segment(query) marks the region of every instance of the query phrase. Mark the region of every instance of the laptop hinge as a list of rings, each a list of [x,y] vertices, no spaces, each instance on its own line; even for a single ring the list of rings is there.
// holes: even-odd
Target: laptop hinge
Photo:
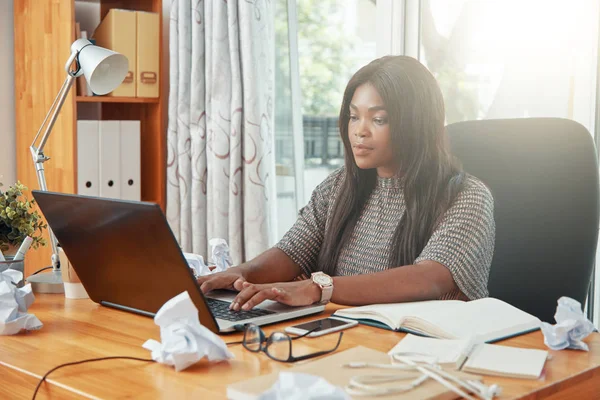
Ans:
[[[156,314],[154,313],[126,306],[121,305],[106,301],[101,301],[100,303],[101,305],[117,309],[134,313],[143,315],[149,317],[155,317]]]

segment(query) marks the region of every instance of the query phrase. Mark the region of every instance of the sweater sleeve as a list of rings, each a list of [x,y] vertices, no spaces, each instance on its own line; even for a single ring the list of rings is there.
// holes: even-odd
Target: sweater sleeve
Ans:
[[[299,265],[303,273],[308,277],[316,268],[318,255],[320,251],[324,236],[329,208],[333,205],[336,192],[343,176],[343,168],[337,170],[331,174],[321,183],[315,188],[307,205],[300,210],[296,221],[290,229],[275,246],[287,254],[295,263]]]
[[[420,255],[415,259],[415,264],[421,261],[430,260],[440,263],[449,269],[456,284],[461,292],[471,300],[486,297],[488,293],[487,285],[494,249],[495,239],[494,202],[491,192],[482,182],[473,177],[469,177],[463,189],[458,195],[455,201],[445,214]],[[451,293],[447,295],[453,297]]]

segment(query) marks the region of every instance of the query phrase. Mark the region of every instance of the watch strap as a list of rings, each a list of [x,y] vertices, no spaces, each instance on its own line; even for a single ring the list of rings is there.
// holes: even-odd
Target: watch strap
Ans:
[[[333,290],[333,285],[329,285],[327,286],[321,286],[321,299],[320,304],[324,305],[330,302],[332,296]]]
[[[321,289],[321,298],[318,304],[328,304],[332,296],[333,290],[333,283],[332,278],[322,272],[317,272],[312,274],[312,279],[314,283],[318,285]],[[326,285],[319,283],[317,279],[314,278],[318,276],[325,276],[329,278],[330,284]]]

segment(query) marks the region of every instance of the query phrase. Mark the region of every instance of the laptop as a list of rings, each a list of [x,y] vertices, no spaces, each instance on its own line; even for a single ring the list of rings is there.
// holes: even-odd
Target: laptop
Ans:
[[[188,292],[199,312],[200,323],[215,333],[235,331],[237,326],[249,323],[261,325],[283,321],[323,311],[324,305],[313,305],[305,307],[291,307],[269,300],[248,311],[229,311],[229,303],[236,297],[236,292],[221,290],[212,292],[204,296],[160,207],[154,203],[129,201],[40,191],[34,190],[33,195],[54,234],[80,279],[91,300],[104,306],[153,317],[165,302],[184,291]]]

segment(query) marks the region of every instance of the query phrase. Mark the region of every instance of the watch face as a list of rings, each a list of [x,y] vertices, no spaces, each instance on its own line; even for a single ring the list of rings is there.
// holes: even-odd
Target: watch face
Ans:
[[[332,278],[329,276],[325,274],[315,274],[313,277],[315,282],[320,285],[324,286],[328,286],[332,284]]]

